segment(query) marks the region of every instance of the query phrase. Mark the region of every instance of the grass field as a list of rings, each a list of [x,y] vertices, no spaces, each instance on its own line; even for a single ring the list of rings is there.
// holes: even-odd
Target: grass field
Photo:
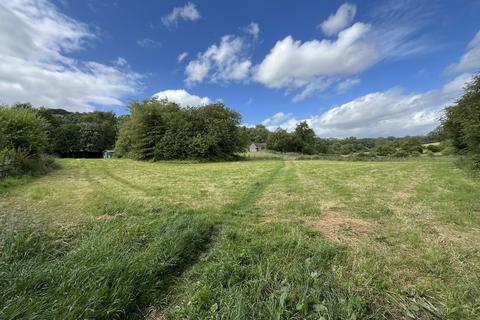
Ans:
[[[219,319],[480,319],[480,182],[454,166],[451,159],[434,158],[395,162],[372,162],[271,160],[218,163],[150,163],[125,160],[60,160],[61,168],[43,177],[4,182],[0,196],[0,319],[76,319],[80,318]]]

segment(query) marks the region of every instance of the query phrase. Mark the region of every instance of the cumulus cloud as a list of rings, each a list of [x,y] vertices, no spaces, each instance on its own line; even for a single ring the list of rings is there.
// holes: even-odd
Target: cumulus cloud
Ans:
[[[343,81],[338,84],[336,90],[338,94],[341,94],[346,92],[352,88],[353,87],[359,84],[362,81],[358,78],[350,78]]]
[[[292,113],[288,113],[278,112],[270,118],[265,119],[265,120],[261,123],[267,127],[276,126],[281,124],[287,121],[292,117]]]
[[[324,137],[342,137],[355,136],[359,137],[394,136],[425,134],[436,127],[442,114],[444,107],[451,103],[461,94],[463,86],[473,77],[469,74],[463,74],[445,84],[442,88],[421,93],[405,93],[401,88],[397,87],[381,92],[375,92],[360,97],[339,106],[334,107],[320,115],[316,115],[306,119],[295,121],[291,118],[284,122],[278,122],[272,127],[280,127],[292,130],[298,121],[307,121],[317,134]]]
[[[196,106],[205,105],[211,103],[211,100],[207,97],[201,97],[193,95],[182,89],[178,89],[176,90],[167,90],[156,93],[153,97],[160,100],[165,99],[171,102],[174,102],[182,106]]]
[[[163,24],[168,27],[177,26],[179,21],[179,20],[190,21],[195,21],[201,19],[201,14],[193,3],[190,2],[182,7],[175,7],[170,14],[166,15],[161,18]]]
[[[178,55],[177,60],[178,63],[180,63],[188,57],[188,52],[182,52],[182,53]]]
[[[247,46],[243,38],[230,35],[222,36],[220,44],[215,44],[211,46],[204,52],[198,54],[197,59],[190,61],[186,67],[185,71],[187,84],[192,85],[196,83],[200,83],[207,79],[214,82],[240,81],[245,79],[249,76],[251,64],[246,52]]]
[[[317,27],[321,29],[326,35],[330,36],[338,33],[338,32],[343,30],[350,25],[354,18],[356,13],[356,6],[351,4],[345,3],[339,7],[336,13],[329,16],[329,18],[324,21]]]
[[[124,97],[135,92],[139,85],[140,75],[114,65],[110,66],[91,61],[80,61],[69,56],[72,51],[82,49],[85,43],[97,37],[86,25],[68,17],[60,12],[52,3],[46,0],[4,0],[0,5],[0,96],[3,103],[12,103],[22,101],[27,101],[38,106],[59,107],[74,111],[92,111],[95,105],[121,105]]]
[[[317,92],[321,92],[336,87],[337,94],[345,92],[357,83],[358,74],[385,59],[398,59],[413,55],[427,52],[433,50],[430,41],[420,34],[421,30],[432,21],[432,8],[426,8],[414,1],[387,1],[375,7],[370,16],[371,20],[369,24],[360,22],[352,24],[356,11],[356,6],[349,4],[345,4],[339,7],[336,13],[332,15],[319,26],[326,34],[335,37],[326,39],[316,39],[305,41],[296,40],[290,35],[278,41],[266,56],[261,63],[252,68],[254,80],[270,88],[283,88],[287,94],[294,94],[292,101],[298,102]]]
[[[161,47],[161,43],[155,40],[148,38],[144,38],[140,40],[139,40],[136,42],[138,46],[145,48],[157,48]]]
[[[258,23],[252,22],[249,25],[243,28],[243,31],[249,34],[255,39],[257,39],[260,32],[260,28]]]
[[[255,67],[254,79],[268,87],[275,88],[303,88],[303,92],[295,99],[304,98],[315,91],[310,85],[315,82],[319,88],[324,88],[317,83],[325,83],[325,77],[337,77],[353,75],[366,69],[378,61],[379,57],[375,46],[367,37],[371,26],[363,23],[357,23],[339,33],[338,38],[334,40],[314,40],[303,42],[294,40],[290,35],[282,40],[277,42],[270,52],[259,65]]]
[[[467,47],[467,52],[461,57],[460,61],[456,63],[449,66],[446,70],[447,73],[451,73],[462,72],[468,71],[480,68],[480,30],[470,42]]]

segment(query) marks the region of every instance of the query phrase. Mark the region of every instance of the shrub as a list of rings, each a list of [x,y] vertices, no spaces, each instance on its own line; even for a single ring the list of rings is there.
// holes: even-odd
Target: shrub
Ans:
[[[393,155],[395,157],[399,158],[408,157],[409,155],[409,153],[402,149],[398,149]]]
[[[448,156],[451,155],[455,154],[456,150],[453,146],[448,146],[446,147],[441,151],[442,155]]]
[[[30,108],[22,107],[18,107],[14,108],[10,107],[0,107],[0,150],[16,150],[27,154],[32,157],[39,156],[45,149],[48,142],[46,132],[46,122],[42,117],[38,115],[36,111]]]
[[[389,156],[395,153],[395,148],[388,144],[381,144],[375,148],[376,153],[380,156]]]
[[[50,160],[46,161],[43,154],[48,142],[46,132],[46,121],[33,109],[26,105],[11,107],[0,107],[0,178],[4,178],[8,176],[26,173],[38,173],[46,171],[49,167],[53,165]]]
[[[428,150],[434,153],[437,153],[441,151],[441,146],[437,145],[429,145],[425,148]]]

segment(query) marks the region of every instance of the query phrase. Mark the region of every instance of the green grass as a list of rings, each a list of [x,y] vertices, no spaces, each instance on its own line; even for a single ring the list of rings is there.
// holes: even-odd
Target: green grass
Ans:
[[[62,168],[42,177],[11,179],[1,185],[0,197],[0,319],[148,318],[155,319],[479,319],[480,315],[480,182],[454,166],[451,159],[438,158],[392,162],[300,161],[288,158],[270,160],[260,157],[263,161],[249,161],[214,163],[151,163],[126,160],[60,160]]]

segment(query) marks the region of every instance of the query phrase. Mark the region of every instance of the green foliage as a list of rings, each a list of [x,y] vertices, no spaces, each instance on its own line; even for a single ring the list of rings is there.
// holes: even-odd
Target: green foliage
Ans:
[[[249,141],[247,142],[252,143],[266,143],[271,133],[264,125],[260,124],[259,124],[252,128],[245,128]]]
[[[116,139],[117,123],[117,118],[112,112],[71,113],[61,109],[50,109],[42,108],[38,110],[42,117],[46,119],[48,124],[46,129],[49,140],[48,152],[54,154],[66,157],[79,156],[99,156],[104,150],[113,148]]]
[[[448,137],[452,139],[452,143],[457,149],[479,154],[480,152],[480,75],[478,75],[465,87],[465,91],[463,95],[453,106],[446,108],[446,112],[443,121],[443,127]]]
[[[461,153],[468,153],[476,163],[477,156],[480,156],[480,75],[474,76],[474,80],[465,87],[463,96],[453,105],[447,108],[442,123],[444,132],[451,141],[453,146]]]
[[[296,152],[306,154],[312,154],[316,153],[316,146],[322,147],[313,130],[308,125],[306,121],[298,123],[293,133],[290,133],[283,129],[278,129],[269,135],[267,141],[267,148],[271,150],[282,152]]]
[[[431,144],[426,147],[426,149],[434,153],[441,152],[442,150],[441,146],[439,145],[435,145]]]
[[[46,121],[34,111],[31,107],[20,106],[16,107],[0,107],[0,150],[17,150],[24,153],[29,156],[35,157],[41,154],[45,149],[47,145],[46,126]]]
[[[267,148],[271,150],[282,152],[293,152],[297,151],[297,146],[295,141],[293,135],[289,133],[285,130],[279,128],[274,132],[270,135],[267,141]]]
[[[46,131],[47,123],[29,104],[19,104],[12,107],[0,107],[0,180],[9,176],[20,175],[25,173],[34,174],[39,174],[44,173],[54,166],[52,160],[42,154],[47,146],[48,141]]]
[[[380,156],[389,156],[393,155],[396,151],[396,150],[392,145],[388,143],[378,145],[375,149],[375,152]]]
[[[293,133],[294,140],[295,140],[298,146],[298,152],[306,154],[311,154],[315,153],[315,140],[316,136],[314,131],[309,126],[306,121],[298,123]]]
[[[152,99],[141,102],[135,102],[130,105],[130,116],[122,120],[115,149],[117,156],[141,160],[197,159],[226,159],[234,157],[235,153],[243,151],[246,146],[246,140],[239,128],[240,118],[239,114],[227,108],[222,104],[213,104],[195,108],[191,107],[183,108],[174,103]]]
[[[400,148],[404,150],[409,153],[413,154],[416,152],[421,153],[423,150],[421,142],[419,138],[415,137],[408,137],[404,139],[403,139],[400,144]]]

